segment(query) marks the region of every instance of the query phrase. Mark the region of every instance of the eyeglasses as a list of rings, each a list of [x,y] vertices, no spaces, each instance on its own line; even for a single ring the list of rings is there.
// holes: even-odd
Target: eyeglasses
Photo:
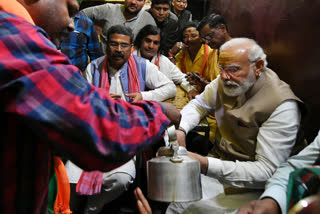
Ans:
[[[118,48],[120,46],[121,49],[127,49],[132,46],[130,45],[132,44],[126,43],[122,43],[112,42],[108,42],[108,45],[112,48]]]

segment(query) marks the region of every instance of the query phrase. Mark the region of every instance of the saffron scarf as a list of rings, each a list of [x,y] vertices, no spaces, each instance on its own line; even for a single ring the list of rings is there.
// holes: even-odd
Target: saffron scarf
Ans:
[[[103,172],[101,172],[97,170],[93,171],[89,171],[91,172],[85,171],[83,171],[79,180],[76,187],[76,192],[80,194],[81,195],[91,195],[98,194],[101,192],[101,188],[103,183]]]
[[[160,63],[159,65],[160,61],[160,55],[161,54],[157,53],[157,56],[154,63],[158,68],[160,71]]]
[[[140,91],[140,83],[136,66],[136,64],[132,55],[133,54],[131,54],[128,60],[128,73],[129,89],[129,93],[141,92]],[[107,56],[106,56],[103,62],[101,75],[100,82],[100,88],[102,88],[106,89],[109,94],[110,85],[107,68]]]
[[[101,188],[103,183],[103,172],[98,171],[96,170],[97,171],[93,171],[87,172],[88,171],[83,171],[79,180],[76,187],[76,192],[80,194],[81,195],[89,195],[98,194],[101,192]],[[140,84],[137,69],[136,64],[132,55],[131,54],[128,60],[128,75],[129,89],[129,93],[140,92]],[[100,88],[104,88],[109,93],[110,86],[107,68],[107,56],[106,56],[103,62],[100,80]]]

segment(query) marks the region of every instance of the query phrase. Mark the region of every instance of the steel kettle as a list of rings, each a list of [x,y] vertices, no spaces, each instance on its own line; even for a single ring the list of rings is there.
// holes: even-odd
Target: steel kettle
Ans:
[[[178,145],[176,138],[175,128],[172,126],[167,130],[169,137],[169,147],[161,147],[158,151],[158,156],[152,159],[147,162],[147,169],[148,197],[153,200],[164,202],[186,202],[200,200],[202,196],[200,173],[200,162],[189,157],[185,148]]]

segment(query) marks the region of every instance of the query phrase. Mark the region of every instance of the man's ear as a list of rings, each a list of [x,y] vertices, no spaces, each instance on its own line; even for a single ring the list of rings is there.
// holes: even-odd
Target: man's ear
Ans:
[[[264,67],[264,61],[261,59],[260,59],[255,62],[254,71],[256,77],[260,76],[261,73]]]

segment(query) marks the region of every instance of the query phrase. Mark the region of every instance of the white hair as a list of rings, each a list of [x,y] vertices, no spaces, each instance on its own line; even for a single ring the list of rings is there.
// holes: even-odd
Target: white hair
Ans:
[[[261,47],[261,46],[258,45],[255,40],[247,38],[234,38],[224,43],[220,48],[220,52],[233,46],[240,45],[245,43],[249,43],[250,45],[250,47],[248,49],[248,59],[251,63],[255,62],[260,59],[264,61],[264,67],[268,66],[267,65],[266,55]]]

